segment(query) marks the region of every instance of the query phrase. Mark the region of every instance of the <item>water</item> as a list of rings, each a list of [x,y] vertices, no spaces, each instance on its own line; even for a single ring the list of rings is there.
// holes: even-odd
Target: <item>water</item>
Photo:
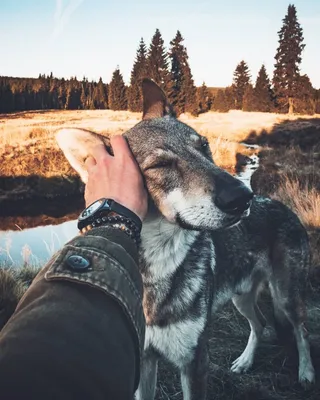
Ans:
[[[40,217],[32,216],[20,217],[16,219],[9,217],[0,218],[0,228],[7,229],[0,231],[0,265],[6,265],[21,266],[25,264],[42,265],[58,250],[68,241],[72,239],[78,233],[77,226],[77,216],[81,208],[76,207],[71,213],[69,205],[68,212],[64,212],[59,204],[60,213],[55,217],[44,216]],[[244,183],[250,187],[250,177],[257,168],[259,159],[254,155],[250,157],[251,161],[246,165],[243,171],[237,175]],[[36,227],[27,227],[33,225],[38,224]],[[20,229],[22,225],[26,229]],[[63,221],[57,224],[61,220]]]
[[[26,263],[34,265],[42,264],[45,262],[59,249],[69,240],[73,238],[77,233],[77,220],[73,220],[57,225],[51,225],[15,231],[11,230],[5,231],[0,231],[0,264],[21,266]]]

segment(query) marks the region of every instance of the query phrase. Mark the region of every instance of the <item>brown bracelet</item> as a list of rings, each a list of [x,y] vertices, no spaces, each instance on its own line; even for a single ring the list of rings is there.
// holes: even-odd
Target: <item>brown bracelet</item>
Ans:
[[[139,246],[141,241],[140,232],[138,228],[133,221],[128,218],[118,215],[113,216],[109,216],[97,218],[89,225],[81,229],[80,233],[83,234],[92,229],[97,227],[104,226],[108,226],[119,229],[124,232],[134,241],[137,246]]]

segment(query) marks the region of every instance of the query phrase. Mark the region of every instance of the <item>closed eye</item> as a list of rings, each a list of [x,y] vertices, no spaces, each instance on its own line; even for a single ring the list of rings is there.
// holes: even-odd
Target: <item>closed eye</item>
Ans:
[[[172,167],[176,165],[177,161],[176,159],[171,159],[168,158],[164,159],[159,159],[147,166],[144,170],[145,171],[153,169],[167,168]]]

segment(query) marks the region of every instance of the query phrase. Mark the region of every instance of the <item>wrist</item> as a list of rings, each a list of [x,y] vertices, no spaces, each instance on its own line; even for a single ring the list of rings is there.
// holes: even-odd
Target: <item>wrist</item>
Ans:
[[[110,226],[122,231],[134,241],[138,247],[140,243],[140,234],[142,223],[138,216],[130,210],[112,199],[108,199],[102,198],[89,205],[79,216],[78,223],[78,229],[82,234],[94,228],[101,226]]]
[[[123,232],[135,243],[137,247],[140,245],[140,230],[135,223],[135,222],[128,218],[118,214],[114,213],[108,216],[99,217],[93,220],[91,223],[80,230],[80,233],[83,234],[93,229],[101,227],[109,227],[114,228]]]
[[[81,230],[87,226],[92,224],[93,221],[103,217],[108,217],[114,215],[119,215],[129,219],[134,222],[140,233],[142,226],[142,222],[139,216],[126,207],[112,199],[101,198],[88,206],[79,216],[78,221],[78,229]]]

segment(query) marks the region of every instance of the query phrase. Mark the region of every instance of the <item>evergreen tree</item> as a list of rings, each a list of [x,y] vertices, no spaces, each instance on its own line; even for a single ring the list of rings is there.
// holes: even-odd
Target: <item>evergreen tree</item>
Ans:
[[[257,101],[254,89],[252,85],[250,84],[248,85],[247,85],[243,98],[242,110],[245,111],[256,111],[257,105]]]
[[[67,88],[66,103],[65,108],[68,110],[75,110],[80,109],[81,105],[80,99],[81,93],[80,91],[75,84],[73,80],[71,81],[70,81],[68,89]]]
[[[302,53],[305,47],[303,43],[303,34],[302,29],[298,21],[296,9],[294,5],[289,5],[288,8],[287,14],[283,20],[283,24],[281,29],[278,33],[279,37],[279,45],[276,52],[275,61],[276,59],[273,81],[274,89],[280,111],[292,113],[294,112],[294,100],[297,96],[298,83],[300,72],[299,66],[302,60]]]
[[[313,115],[316,111],[316,93],[312,85],[308,76],[304,75],[298,78],[296,91],[297,95],[294,102],[294,112],[300,114],[306,114]]]
[[[93,98],[94,108],[97,109],[107,109],[108,107],[108,103],[106,87],[102,80],[101,76],[99,80],[99,81],[95,88],[94,89],[93,94]]]
[[[164,47],[164,43],[161,34],[158,28],[153,37],[148,51],[147,64],[147,77],[152,79],[167,93],[171,93],[171,79],[170,74],[168,68],[168,56],[166,51]]]
[[[127,108],[127,104],[126,87],[124,83],[122,75],[120,72],[119,67],[117,67],[113,74],[112,79],[109,85],[108,95],[109,103],[109,108],[112,110],[126,110]]]
[[[66,86],[65,81],[62,77],[62,81],[61,79],[60,84],[58,91],[58,108],[61,109],[65,109],[66,107],[66,97],[67,99],[66,90]]]
[[[274,108],[274,103],[273,99],[274,97],[269,78],[267,74],[266,69],[264,65],[262,65],[259,71],[256,82],[254,90],[256,99],[255,111],[266,112],[272,112]]]
[[[196,87],[195,87],[191,71],[188,61],[187,48],[182,44],[184,40],[179,30],[174,38],[170,43],[170,50],[169,54],[171,62],[171,78],[172,80],[170,90],[168,94],[169,99],[175,110],[178,115],[185,112],[189,112],[194,115],[197,115],[198,110],[196,96]]]
[[[87,86],[88,88],[88,82],[86,78],[84,76],[83,79],[81,83],[80,96],[80,101],[82,110],[83,109],[88,109],[88,91]]]
[[[208,112],[211,108],[213,102],[213,98],[207,87],[204,81],[202,85],[197,91],[197,101],[199,113],[203,113]]]
[[[228,100],[224,89],[220,89],[218,90],[213,102],[213,109],[214,111],[223,112],[228,112],[230,109]]]
[[[225,88],[224,93],[225,97],[226,105],[229,111],[230,110],[235,109],[235,105],[234,90],[233,86],[230,86]]]
[[[233,85],[234,94],[235,106],[236,109],[240,110],[242,109],[243,97],[246,89],[250,82],[250,78],[251,78],[248,66],[245,61],[242,60],[237,66],[234,72]]]
[[[128,110],[135,112],[141,112],[143,107],[142,91],[141,90],[142,83],[142,79],[147,76],[147,50],[143,38],[141,38],[137,52],[136,58],[132,69],[131,76],[130,86],[128,90]]]
[[[320,89],[316,90],[315,91],[315,112],[316,114],[320,114]]]

